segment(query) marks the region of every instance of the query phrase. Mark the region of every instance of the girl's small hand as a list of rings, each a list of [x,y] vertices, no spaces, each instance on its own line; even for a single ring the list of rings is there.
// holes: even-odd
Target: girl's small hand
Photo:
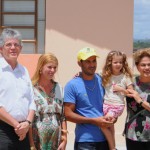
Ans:
[[[81,72],[79,72],[75,74],[73,78],[77,78],[78,77],[81,75]]]
[[[113,84],[113,92],[122,92],[123,88],[122,87],[115,84]]]

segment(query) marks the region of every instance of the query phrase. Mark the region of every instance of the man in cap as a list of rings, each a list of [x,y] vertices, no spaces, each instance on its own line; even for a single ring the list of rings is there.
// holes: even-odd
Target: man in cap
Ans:
[[[103,102],[104,90],[102,86],[101,79],[101,77],[95,73],[97,66],[97,60],[96,60],[98,56],[93,48],[92,48],[87,47],[80,50],[77,55],[78,63],[81,69],[81,72],[79,76],[73,79],[66,84],[65,89],[64,97],[65,111],[65,115],[68,121],[70,121],[76,123],[75,136],[75,142],[74,149],[77,150],[109,150],[108,145],[104,136],[100,128],[101,127],[107,127],[111,126],[113,122],[108,121],[108,118],[104,117],[103,114]]]

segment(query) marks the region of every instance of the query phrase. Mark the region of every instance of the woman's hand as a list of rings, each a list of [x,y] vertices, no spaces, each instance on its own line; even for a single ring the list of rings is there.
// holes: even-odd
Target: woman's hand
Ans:
[[[60,146],[59,144],[58,150],[65,150],[66,148],[67,140],[66,136],[63,136],[63,139],[61,141]]]
[[[127,89],[128,92],[130,92],[126,95],[129,97],[133,97],[137,103],[140,103],[141,99],[139,94],[137,94],[139,93],[132,89]]]
[[[145,100],[144,100],[140,97],[139,93],[131,89],[128,89],[129,92],[130,93],[126,96],[133,97],[138,104],[147,110],[150,111],[150,103]]]

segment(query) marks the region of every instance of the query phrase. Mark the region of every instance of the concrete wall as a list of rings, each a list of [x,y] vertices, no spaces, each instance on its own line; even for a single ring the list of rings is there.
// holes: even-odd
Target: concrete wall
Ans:
[[[59,61],[59,72],[57,78],[59,82],[63,85],[76,74],[80,70],[76,62],[76,55],[78,51],[82,48],[87,46],[94,47],[97,51],[101,58],[98,61],[98,70],[101,70],[105,60],[107,53],[111,50],[117,50],[124,51],[130,57],[132,53],[133,45],[133,0],[117,0],[113,1],[95,0],[78,0],[72,1],[68,0],[64,1],[56,0],[47,0],[46,3],[46,52],[52,52],[58,57]],[[132,66],[132,60],[129,58],[130,66]]]

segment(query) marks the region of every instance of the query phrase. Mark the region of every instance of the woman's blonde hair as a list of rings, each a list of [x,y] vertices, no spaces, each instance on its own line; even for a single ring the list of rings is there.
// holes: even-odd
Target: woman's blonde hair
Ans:
[[[32,82],[33,86],[39,81],[41,75],[41,71],[44,65],[48,63],[52,62],[56,64],[58,67],[58,60],[54,54],[50,53],[46,54],[43,54],[39,57],[36,70],[32,78]]]
[[[136,67],[138,65],[143,57],[149,57],[150,59],[150,48],[142,48],[144,49],[140,49],[136,51],[133,55],[134,60]]]
[[[112,64],[113,56],[122,56],[123,68],[122,66],[121,72],[132,79],[132,75],[131,70],[128,65],[126,55],[123,53],[119,51],[112,51],[108,53],[105,64],[102,71],[102,82],[103,86],[106,86],[110,80],[110,79],[112,75]]]

